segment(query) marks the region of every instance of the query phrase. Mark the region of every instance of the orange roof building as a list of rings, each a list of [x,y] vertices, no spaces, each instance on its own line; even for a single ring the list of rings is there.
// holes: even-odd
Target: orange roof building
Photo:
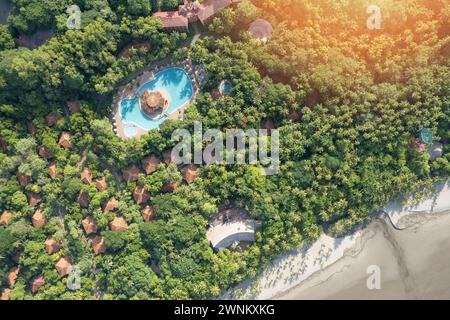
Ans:
[[[100,177],[95,180],[97,189],[101,192],[102,192],[108,189],[108,185],[106,181],[105,177]]]
[[[140,205],[141,204],[145,203],[149,200],[150,196],[149,192],[145,190],[146,189],[142,186],[139,186],[134,189],[133,196],[136,203]]]
[[[77,201],[80,205],[80,207],[84,208],[88,208],[90,202],[90,198],[87,192],[82,190],[78,193]]]
[[[73,147],[73,145],[71,142],[71,134],[67,132],[62,132],[60,136],[59,143],[59,145],[66,149],[69,149]]]
[[[150,174],[156,171],[161,163],[159,159],[156,155],[152,154],[151,155],[145,158],[141,161],[142,165],[143,168],[146,174]]]
[[[38,208],[32,217],[32,223],[34,227],[39,229],[40,228],[44,227],[46,225],[47,221],[41,209],[39,209]]]
[[[15,284],[20,272],[20,268],[16,266],[10,269],[8,275],[6,279],[6,284],[7,282],[8,286],[12,288]]]
[[[7,225],[11,219],[13,215],[12,216],[12,212],[5,210],[0,216],[0,226],[3,225]]]
[[[44,275],[40,275],[35,277],[30,281],[31,292],[34,293],[36,293],[40,288],[44,286],[46,282],[44,277],[42,276]]]
[[[169,31],[175,30],[180,31],[187,31],[189,26],[189,22],[187,18],[179,14],[179,12],[175,11],[171,11],[169,12],[157,12],[153,14],[153,16],[158,18],[162,21],[163,29]]]
[[[6,301],[10,299],[10,297],[11,289],[7,288],[3,290],[0,295],[0,301]]]
[[[57,168],[56,163],[51,163],[48,167],[47,171],[49,176],[54,180],[56,178],[57,174]]]
[[[82,220],[82,225],[87,235],[98,232],[97,231],[97,226],[95,220],[92,216],[89,216]]]
[[[65,277],[65,276],[69,275],[72,270],[72,261],[70,257],[63,257],[56,263],[55,267],[57,271],[61,277]]]
[[[60,241],[56,241],[56,240],[50,237],[45,242],[45,247],[48,254],[51,255],[57,252],[62,249],[62,245]]]
[[[157,215],[155,210],[153,206],[151,206],[147,205],[144,209],[141,210],[142,216],[144,220],[144,221],[148,222],[156,219]]]
[[[83,183],[87,184],[91,184],[92,182],[92,171],[91,169],[86,167],[86,169],[85,167],[81,173],[81,179]]]
[[[185,183],[191,184],[197,179],[198,175],[198,169],[196,165],[192,164],[186,166],[182,169],[182,173],[183,179],[187,182]]]
[[[38,149],[38,154],[43,158],[48,159],[54,157],[54,153],[46,147],[42,145]]]
[[[123,170],[123,177],[127,183],[133,182],[138,180],[138,176],[140,172],[139,168],[135,165],[132,165]]]
[[[41,201],[41,197],[37,194],[31,191],[28,191],[27,194],[27,198],[30,206],[33,207],[37,206]]]
[[[117,217],[112,221],[110,223],[110,227],[113,232],[119,232],[124,231],[128,229],[128,225],[126,221],[123,217]]]
[[[58,121],[62,119],[62,116],[58,114],[54,113],[50,113],[50,114],[46,116],[46,122],[48,126],[52,126],[56,124]]]
[[[112,196],[104,206],[103,209],[104,214],[105,213],[107,213],[116,209],[119,208],[119,204],[118,200],[117,200],[113,197]]]
[[[96,256],[97,255],[101,253],[104,253],[106,250],[105,238],[101,236],[96,236],[96,237],[92,239],[91,243],[93,250]]]

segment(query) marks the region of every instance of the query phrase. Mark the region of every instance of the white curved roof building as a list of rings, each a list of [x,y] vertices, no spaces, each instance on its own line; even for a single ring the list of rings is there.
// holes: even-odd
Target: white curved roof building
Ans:
[[[245,210],[241,208],[234,207],[222,210],[214,217],[209,222],[209,228],[207,232],[207,237],[215,251],[219,251],[228,247],[237,242],[254,242],[256,230],[261,227],[261,223],[248,217]]]

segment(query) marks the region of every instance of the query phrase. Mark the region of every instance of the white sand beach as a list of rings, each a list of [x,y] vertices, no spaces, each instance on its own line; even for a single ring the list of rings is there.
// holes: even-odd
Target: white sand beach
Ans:
[[[436,194],[416,205],[404,208],[398,203],[389,204],[385,209],[386,217],[376,219],[364,229],[341,238],[333,238],[324,234],[309,248],[287,252],[273,261],[271,265],[255,279],[248,280],[225,294],[222,298],[253,299],[373,299],[450,298],[450,212],[450,180],[445,183],[436,184]],[[381,290],[367,290],[367,267],[373,265],[380,266],[381,275]]]

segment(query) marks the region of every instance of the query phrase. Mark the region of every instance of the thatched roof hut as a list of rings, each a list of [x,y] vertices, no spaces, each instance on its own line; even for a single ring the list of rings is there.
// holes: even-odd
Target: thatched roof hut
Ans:
[[[86,167],[86,169],[85,167],[81,173],[81,179],[83,183],[87,184],[91,184],[92,182],[92,171],[91,169]]]
[[[49,176],[54,180],[56,178],[57,174],[57,168],[56,163],[52,162],[54,163],[49,164],[47,171]]]
[[[178,189],[179,187],[179,186],[178,182],[172,181],[168,181],[170,182],[167,182],[162,186],[161,191],[165,193],[169,193],[174,191]]]
[[[273,32],[273,28],[271,24],[267,21],[263,19],[258,19],[251,23],[251,24],[248,31],[256,38],[260,40],[262,42],[267,42],[271,37]]]
[[[156,171],[158,168],[161,162],[157,156],[153,154],[151,154],[151,155],[141,160],[142,166],[146,174],[150,174]]]
[[[151,206],[147,205],[144,209],[141,210],[142,216],[144,220],[144,221],[148,222],[156,219],[157,215],[155,210],[153,206]]]
[[[64,277],[68,275],[69,275],[72,270],[72,261],[70,257],[63,257],[59,259],[60,260],[56,263],[55,267],[60,276],[60,277]]]
[[[56,124],[58,121],[62,119],[62,116],[56,113],[50,113],[50,114],[46,116],[46,122],[48,126],[52,126]]]
[[[97,226],[95,220],[92,216],[89,216],[82,220],[82,225],[87,235],[98,232],[97,231]]]
[[[105,252],[107,248],[105,242],[105,238],[102,236],[97,236],[93,238],[91,242],[92,247],[95,254],[96,255],[100,254]]]
[[[269,135],[271,134],[272,130],[276,129],[275,125],[272,119],[266,119],[261,122],[261,129],[263,129],[267,130]]]
[[[0,138],[0,151],[2,152],[6,152],[8,148],[8,144],[6,140]]]
[[[168,101],[164,97],[161,92],[156,92],[145,90],[140,97],[140,103],[142,111],[148,116],[153,117],[160,115],[164,111],[168,104]]]
[[[289,120],[292,122],[298,122],[300,120],[301,116],[300,117],[300,112],[296,110],[290,110],[288,117],[288,121]]]
[[[80,207],[85,208],[89,208],[90,198],[87,192],[83,190],[81,190],[78,195],[77,200],[77,201],[80,205]]]
[[[3,290],[0,295],[0,301],[6,301],[10,299],[10,297],[11,289],[7,288]]]
[[[47,221],[41,209],[39,209],[38,208],[32,217],[32,223],[34,227],[39,229],[40,228],[44,227],[46,225]]]
[[[7,225],[11,219],[13,215],[11,214],[13,213],[7,210],[4,210],[2,214],[0,216],[0,226],[3,225]]]
[[[187,182],[185,183],[191,184],[197,179],[198,175],[198,168],[197,166],[193,164],[189,164],[182,169],[182,173],[183,179]]]
[[[60,138],[58,144],[64,148],[67,149],[69,149],[73,147],[73,145],[71,142],[71,134],[68,132],[62,132],[60,136]]]
[[[30,206],[33,207],[37,206],[41,201],[41,197],[37,194],[31,191],[28,191],[27,194],[27,198]]]
[[[81,111],[80,108],[78,101],[74,100],[73,101],[69,101],[67,102],[67,106],[71,114],[73,114],[77,113]]]
[[[128,183],[139,180],[138,179],[138,178],[140,171],[139,169],[135,164],[124,169],[122,175],[123,173],[123,177],[127,183]]]
[[[137,186],[134,190],[133,195],[134,199],[138,205],[142,204],[148,201],[150,197],[150,195],[148,191],[147,192],[143,186]]]
[[[23,187],[24,187],[31,181],[31,177],[25,174],[18,172],[17,171],[16,176],[20,186]]]
[[[27,128],[30,134],[34,134],[33,135],[37,133],[37,127],[32,123],[34,122],[28,121],[27,124]]]
[[[170,149],[167,149],[162,152],[164,163],[168,166],[173,163],[174,163],[174,158],[172,156],[172,148],[168,148]]]
[[[49,149],[45,146],[41,145],[38,149],[38,154],[43,158],[48,159],[54,157],[54,153]]]
[[[119,208],[119,204],[118,200],[115,199],[115,197],[111,197],[105,205],[104,204],[103,211],[105,213],[107,213],[118,208]]]
[[[110,223],[110,227],[113,232],[117,232],[124,231],[128,229],[128,225],[126,221],[123,217],[117,217],[112,221]]]
[[[8,286],[12,288],[15,284],[20,272],[20,267],[16,266],[15,266],[8,271],[8,276],[7,274],[6,282],[8,285]]]
[[[51,237],[45,241],[45,247],[48,254],[51,255],[57,252],[62,249],[62,245],[61,242],[56,240]]]
[[[40,288],[44,286],[46,282],[44,276],[42,275],[41,275],[34,277],[30,282],[31,291],[32,293],[36,293]]]
[[[96,182],[96,186],[99,191],[102,192],[108,189],[108,185],[106,181],[105,177],[100,177],[95,180]]]

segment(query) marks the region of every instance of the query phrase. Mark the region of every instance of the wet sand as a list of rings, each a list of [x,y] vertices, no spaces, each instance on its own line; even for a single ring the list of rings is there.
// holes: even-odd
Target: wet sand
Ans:
[[[450,299],[450,211],[439,214],[427,215],[422,214],[409,218],[407,227],[402,230],[395,229],[387,218],[376,219],[364,230],[361,238],[355,248],[347,251],[344,257],[324,270],[318,272],[297,286],[286,292],[275,297],[275,299]],[[366,282],[369,276],[366,269],[371,265],[376,265],[380,267],[381,275],[381,289],[368,290]]]

